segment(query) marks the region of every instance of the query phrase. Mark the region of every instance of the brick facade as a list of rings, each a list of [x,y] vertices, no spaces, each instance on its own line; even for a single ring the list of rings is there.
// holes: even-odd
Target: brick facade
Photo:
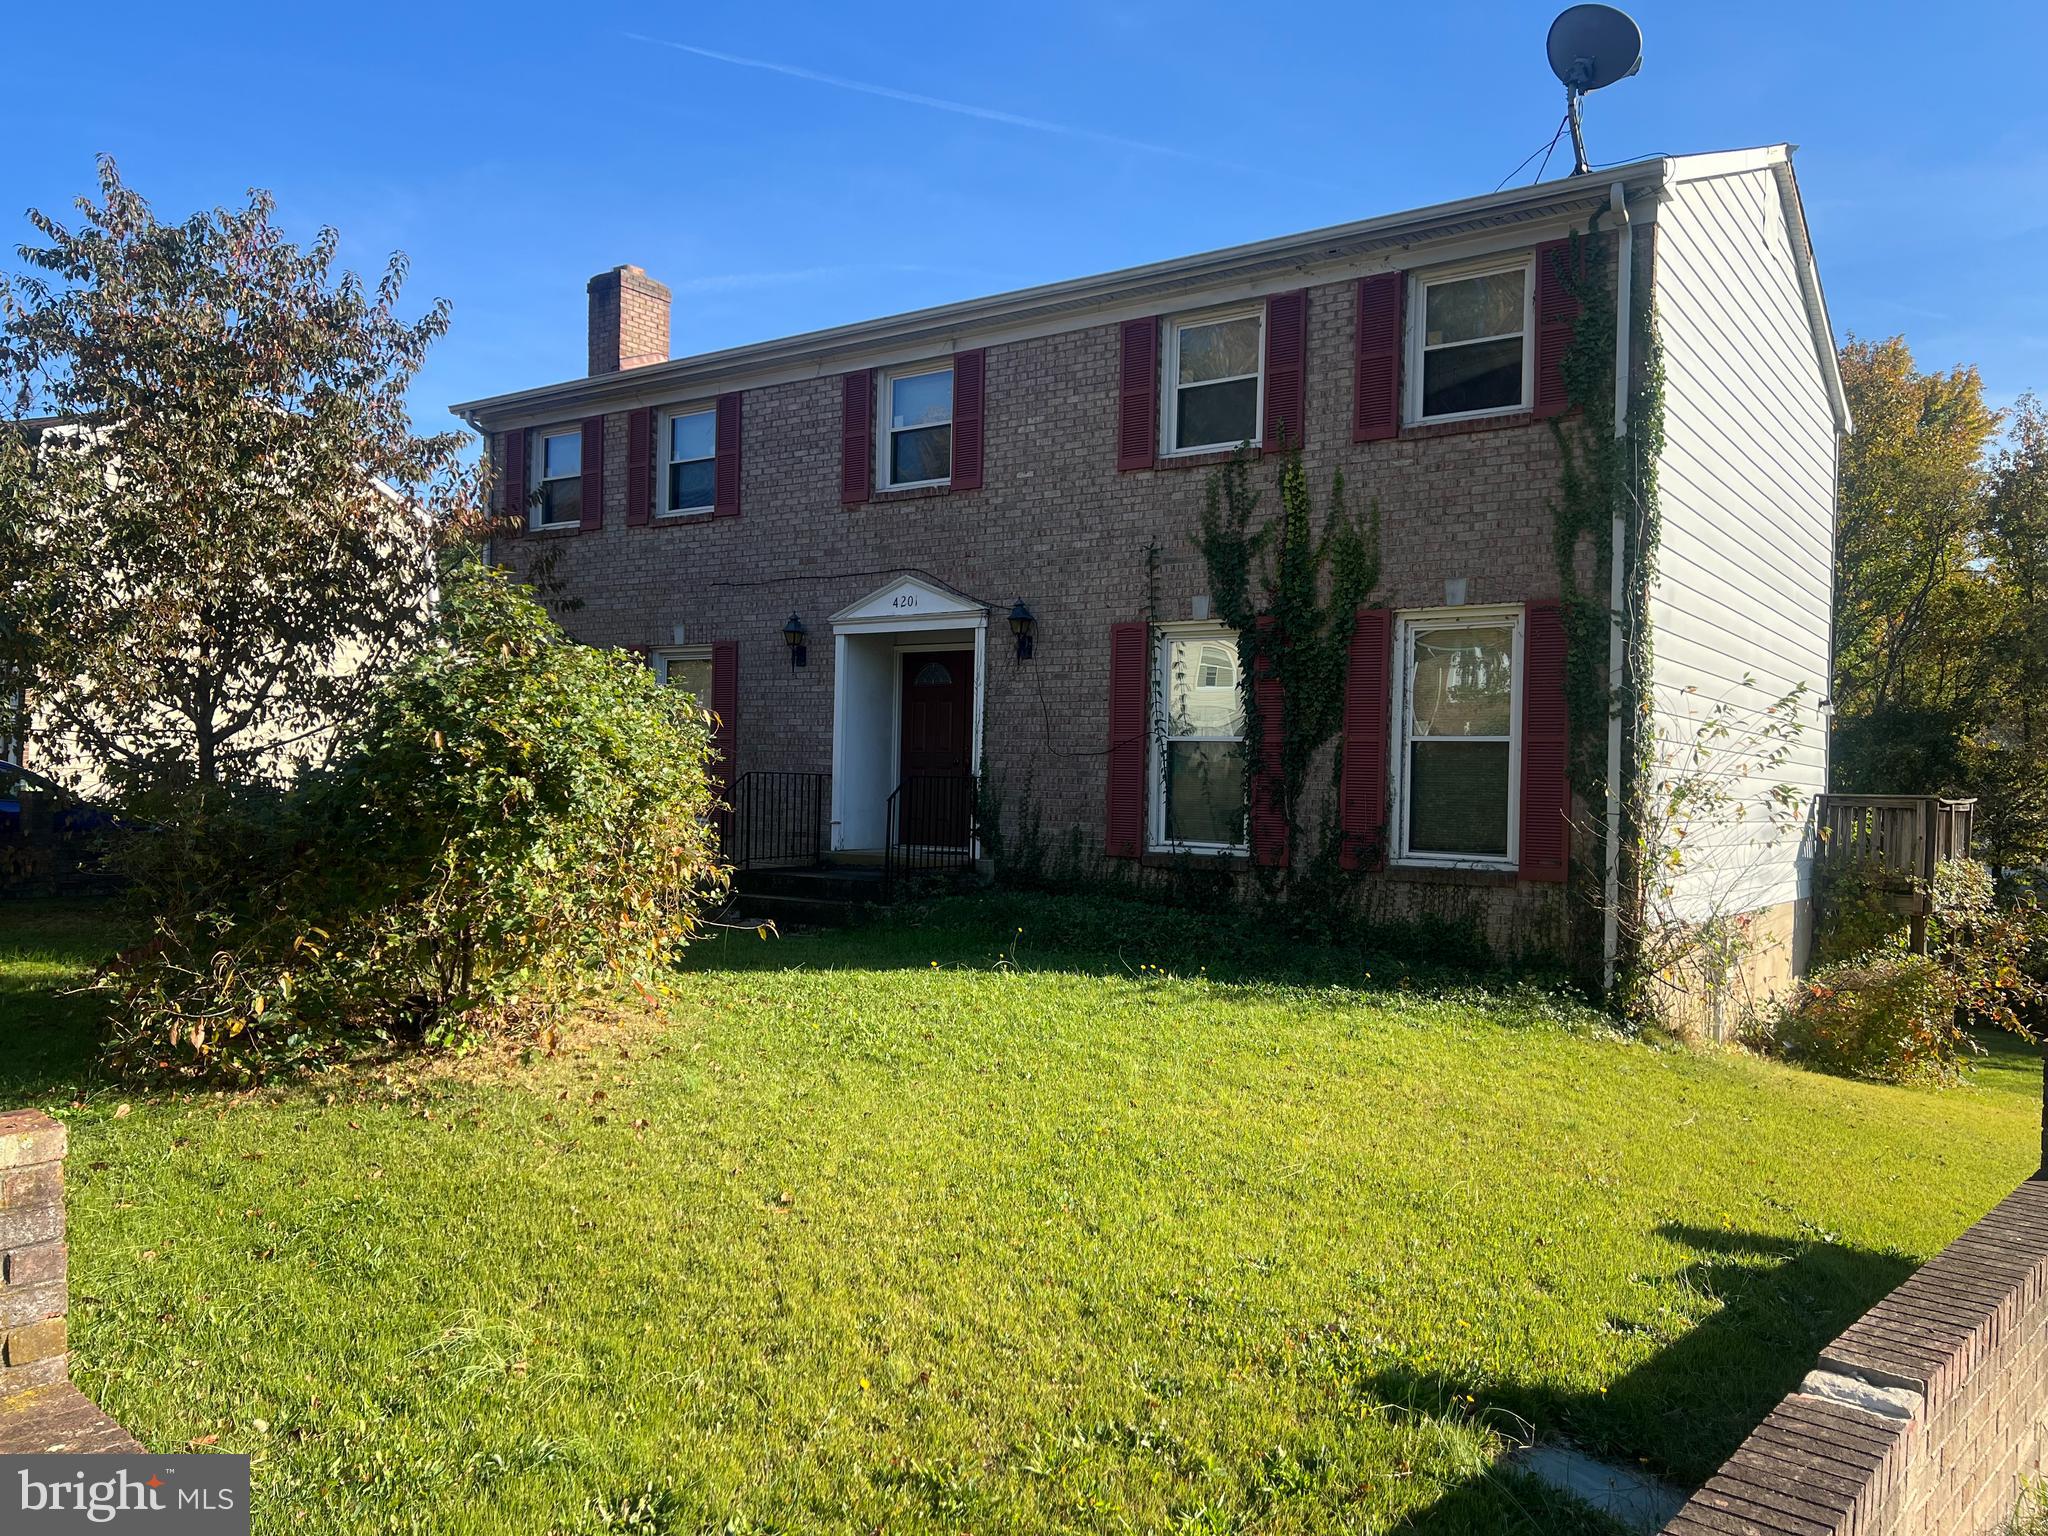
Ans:
[[[687,643],[737,642],[741,691],[738,770],[831,770],[835,666],[828,617],[905,573],[921,573],[990,606],[984,740],[987,769],[1014,813],[1028,799],[1055,848],[1075,837],[1091,857],[1103,844],[1110,624],[1123,619],[1187,620],[1208,583],[1192,540],[1212,459],[1120,474],[1117,467],[1118,325],[1107,323],[986,346],[985,484],[977,490],[880,493],[851,508],[840,504],[841,378],[837,372],[745,390],[740,516],[627,525],[627,412],[608,415],[603,529],[529,534],[499,543],[499,558],[524,571],[545,554],[562,589],[584,603],[563,621],[580,640],[618,647],[666,646],[678,624]],[[1319,499],[1340,468],[1354,509],[1379,508],[1383,575],[1374,602],[1399,609],[1443,606],[1448,581],[1463,580],[1468,604],[1518,603],[1560,596],[1551,509],[1560,465],[1551,425],[1522,416],[1404,431],[1392,441],[1352,442],[1356,282],[1347,278],[1308,291],[1306,468]],[[1557,951],[1565,947],[1566,889],[1496,874],[1387,871],[1368,880],[1366,907],[1374,918],[1476,919],[1502,952]],[[1038,618],[1035,659],[1017,662],[1003,616],[1022,597]],[[779,630],[793,611],[811,628],[809,666],[792,674]],[[1253,472],[1271,502],[1277,470],[1269,462]],[[1578,576],[1590,591],[1604,588],[1583,551]],[[1149,595],[1147,550],[1158,546],[1156,585]],[[694,390],[673,403],[705,403],[716,390]]]
[[[1822,1351],[1818,1369],[1774,1411],[1665,1528],[1666,1536],[1988,1536],[2010,1517],[2028,1479],[2039,1476],[2048,1442],[2048,1183],[2039,1177],[2028,1181]]]

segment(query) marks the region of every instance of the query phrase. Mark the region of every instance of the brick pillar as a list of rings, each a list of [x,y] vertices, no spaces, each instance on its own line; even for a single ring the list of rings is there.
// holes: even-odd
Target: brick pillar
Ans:
[[[66,1331],[67,1277],[63,1167],[67,1138],[66,1128],[36,1110],[0,1111],[0,1400],[33,1388],[67,1381]]]
[[[588,284],[588,372],[593,376],[664,362],[669,359],[671,290],[650,277],[638,266],[624,265],[593,277]]]

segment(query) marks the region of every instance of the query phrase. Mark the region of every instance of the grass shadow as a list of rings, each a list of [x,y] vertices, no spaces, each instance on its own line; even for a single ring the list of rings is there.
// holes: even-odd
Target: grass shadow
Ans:
[[[82,978],[130,942],[131,920],[117,903],[104,899],[59,897],[0,901],[0,1089],[0,1108],[78,1094],[103,1080],[96,1065],[97,1050],[106,1015],[103,996],[77,991]]]
[[[684,971],[889,970],[961,965],[979,968],[1002,964],[1025,970],[1140,979],[1193,978],[1240,986],[1336,987],[1368,994],[1514,988],[1583,1002],[1561,973],[1549,968],[1506,963],[1487,955],[1462,932],[1433,933],[1427,925],[1362,930],[1354,942],[1289,936],[1255,911],[1179,908],[1091,890],[1059,895],[1034,891],[998,889],[894,907],[849,930],[802,930],[762,943],[747,927],[713,933],[692,946],[681,963]]]
[[[1658,1233],[1693,1250],[1696,1256],[1677,1277],[1682,1284],[1721,1303],[1711,1317],[1675,1338],[1600,1393],[1568,1392],[1533,1382],[1469,1381],[1452,1374],[1425,1375],[1404,1368],[1367,1370],[1358,1384],[1376,1397],[1411,1413],[1436,1416],[1483,1416],[1523,1426],[1539,1440],[1566,1440],[1601,1458],[1639,1468],[1689,1488],[1704,1482],[1811,1367],[1820,1350],[1918,1267],[1906,1256],[1851,1247],[1818,1232],[1802,1240],[1667,1222]],[[1402,1528],[1442,1536],[1468,1531],[1472,1502],[1498,1501],[1498,1489],[1458,1487]],[[1491,1484],[1492,1474],[1471,1481]]]

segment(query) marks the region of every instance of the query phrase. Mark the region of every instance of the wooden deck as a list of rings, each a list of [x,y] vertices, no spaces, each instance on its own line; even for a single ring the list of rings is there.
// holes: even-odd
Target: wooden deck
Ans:
[[[1926,920],[1931,911],[1933,882],[1939,863],[1968,857],[1974,826],[1975,799],[1949,799],[1933,796],[1824,794],[1819,801],[1819,861],[1824,872],[1856,866],[1872,870],[1894,895],[1896,909],[1911,920],[1913,950],[1926,952]]]
[[[144,1449],[132,1436],[69,1381],[0,1398],[0,1455],[113,1453],[140,1454]]]

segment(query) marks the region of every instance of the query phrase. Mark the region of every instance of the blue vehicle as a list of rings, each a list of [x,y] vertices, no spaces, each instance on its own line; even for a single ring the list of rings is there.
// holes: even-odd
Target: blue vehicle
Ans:
[[[15,894],[92,880],[97,874],[102,833],[122,824],[116,814],[83,800],[50,779],[5,760],[0,760],[0,892]]]

